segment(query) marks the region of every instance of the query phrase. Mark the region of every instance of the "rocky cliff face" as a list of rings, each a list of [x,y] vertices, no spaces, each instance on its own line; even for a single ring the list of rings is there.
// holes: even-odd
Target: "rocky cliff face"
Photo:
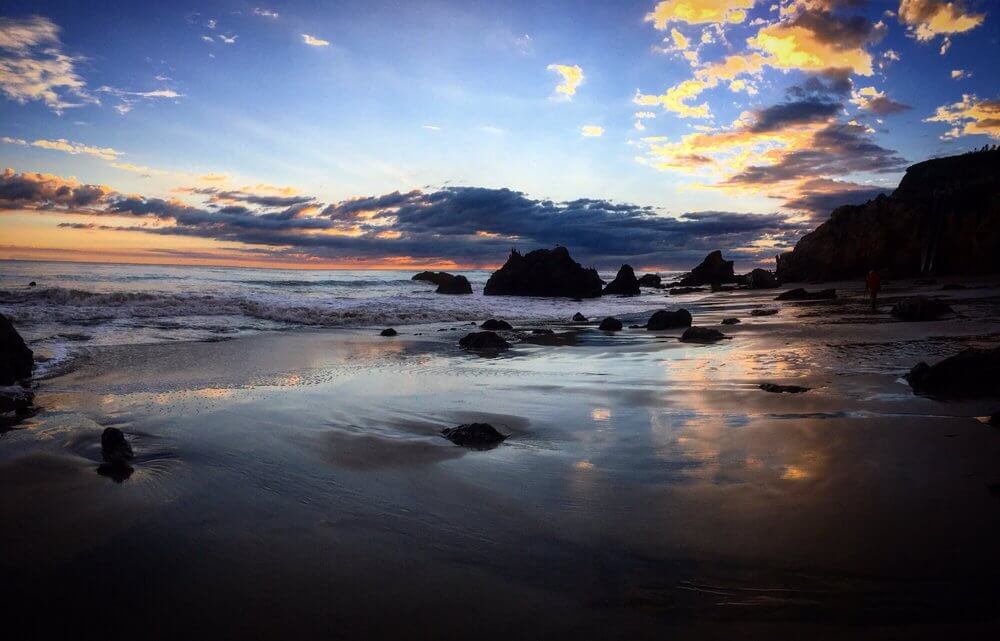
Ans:
[[[924,273],[949,274],[1000,273],[1000,150],[989,150],[927,161],[911,166],[891,196],[880,196],[863,205],[839,207],[829,219],[798,242],[793,250],[778,257],[776,276],[783,282],[817,281],[859,278],[874,268],[894,277],[912,276]]]

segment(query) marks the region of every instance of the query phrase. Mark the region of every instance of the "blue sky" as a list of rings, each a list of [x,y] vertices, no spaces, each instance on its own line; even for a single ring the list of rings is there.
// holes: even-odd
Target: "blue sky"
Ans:
[[[1000,81],[1000,32],[993,2],[971,0],[951,5],[924,0],[864,3],[832,0],[670,0],[658,2],[438,2],[199,2],[195,3],[67,2],[6,2],[1,11],[7,33],[31,33],[36,41],[0,50],[9,59],[50,62],[61,55],[80,87],[54,87],[55,98],[26,97],[8,76],[0,106],[2,164],[19,172],[40,172],[107,188],[109,193],[177,200],[191,207],[222,207],[224,198],[208,203],[194,189],[235,190],[262,184],[313,196],[324,206],[355,198],[418,190],[427,195],[447,187],[508,188],[538,202],[595,199],[655,208],[636,215],[677,217],[701,211],[788,216],[789,226],[767,232],[772,242],[755,245],[764,254],[795,239],[803,222],[829,213],[802,207],[803,194],[818,197],[842,192],[848,202],[894,186],[905,164],[996,142],[1000,129],[989,117]],[[791,155],[816,146],[820,129],[829,134],[833,123],[852,141],[820,160],[794,157],[796,173],[761,181],[746,168],[781,165]],[[727,56],[766,60],[748,73],[710,83],[677,109],[668,97],[683,82],[706,78]],[[303,248],[289,243],[248,243],[245,237],[183,230],[176,234],[258,251],[267,246],[292,261]],[[393,251],[364,249],[355,254],[338,243],[336,249],[304,250],[313,259],[359,258]],[[556,90],[563,77],[552,65],[577,66],[584,77],[571,96]],[[394,234],[391,209],[364,218],[384,222],[361,229],[360,237]],[[761,34],[797,35],[798,53],[767,47]],[[799,110],[828,106],[791,121],[771,108],[793,102]],[[756,136],[746,147],[718,145],[736,132]],[[759,136],[764,116],[783,119],[773,136]],[[848,162],[860,143],[876,146],[862,162]],[[512,229],[503,240],[542,241]],[[709,117],[680,113],[704,103]],[[847,60],[854,67],[836,73],[825,67]],[[172,235],[157,230],[157,241],[169,244]],[[811,79],[827,88],[804,92]],[[738,249],[752,255],[747,236]],[[73,220],[94,211],[65,213]],[[836,78],[849,84],[832,91]],[[689,10],[708,11],[691,20]],[[817,51],[822,64],[806,60]],[[10,215],[0,223],[13,231]],[[65,225],[60,233],[83,232]]]

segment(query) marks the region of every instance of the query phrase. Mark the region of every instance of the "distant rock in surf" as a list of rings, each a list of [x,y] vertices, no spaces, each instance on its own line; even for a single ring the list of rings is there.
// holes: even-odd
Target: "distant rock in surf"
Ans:
[[[461,275],[455,275],[439,284],[436,293],[441,294],[456,295],[471,294],[473,293],[471,285],[465,276]]]
[[[418,281],[429,282],[439,286],[444,283],[449,281],[456,276],[446,272],[423,271],[411,277],[411,280]]]
[[[915,394],[955,398],[1000,397],[1000,347],[993,348],[970,348],[932,365],[922,362],[914,366],[906,376]]]
[[[829,300],[837,298],[836,289],[827,289],[816,291],[809,291],[803,288],[796,288],[781,293],[774,299],[778,301],[798,301],[821,300]]]
[[[944,315],[953,313],[953,309],[948,304],[924,297],[912,297],[898,302],[891,308],[890,315],[905,321],[933,321]]]
[[[638,285],[641,287],[662,288],[662,278],[656,274],[648,273],[638,278]]]
[[[620,268],[615,278],[604,288],[603,295],[636,296],[640,294],[639,284],[632,267],[627,264],[623,264]]]
[[[786,385],[771,383],[763,383],[758,386],[761,390],[772,393],[789,393],[793,394],[804,393],[810,390],[810,388],[796,385]]]
[[[37,286],[37,283],[34,281],[30,281],[28,285],[29,288],[32,288]]]
[[[503,267],[492,274],[484,288],[484,295],[502,295],[548,297],[589,298],[600,297],[602,289],[602,282],[596,270],[592,268],[584,268],[573,260],[565,247],[558,246],[550,250],[539,249],[522,256],[517,250],[513,250]]]
[[[674,296],[682,295],[699,292],[705,291],[704,287],[680,287],[678,288],[672,288],[668,290],[669,295]]]
[[[588,318],[578,311],[577,313],[575,313],[571,320],[574,322],[587,322]]]
[[[654,313],[647,322],[646,329],[655,331],[673,328],[686,327],[691,326],[692,320],[691,314],[685,309],[680,309],[676,311],[660,310]]]
[[[34,366],[33,351],[29,349],[8,318],[0,313],[0,385],[10,385],[30,379]]]
[[[460,339],[459,346],[465,349],[476,351],[500,351],[509,349],[509,343],[492,331],[484,331],[480,332],[473,332]]]
[[[708,254],[702,262],[681,278],[680,283],[683,286],[709,285],[713,283],[728,283],[737,282],[734,273],[734,261],[724,260],[721,250],[715,250]]]
[[[613,317],[605,317],[601,322],[598,329],[604,331],[619,331],[622,329],[623,325],[621,321]]]
[[[723,333],[716,329],[703,327],[690,327],[684,331],[680,339],[681,342],[697,343],[713,343],[728,338]]]
[[[380,336],[386,337],[390,337],[397,336],[397,331],[392,328],[387,328],[380,331]]]
[[[468,447],[480,448],[496,446],[504,441],[507,437],[496,430],[492,425],[485,423],[470,423],[451,428],[446,428],[441,431],[442,435],[456,445]]]
[[[721,322],[722,325],[733,325],[741,323],[740,318],[731,317],[729,318],[724,318]]]
[[[489,319],[480,324],[481,329],[493,331],[509,331],[514,328],[507,322],[503,320],[493,319]]]

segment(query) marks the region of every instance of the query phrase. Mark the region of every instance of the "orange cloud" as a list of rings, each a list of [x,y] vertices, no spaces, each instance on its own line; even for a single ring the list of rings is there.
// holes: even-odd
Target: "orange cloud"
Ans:
[[[985,135],[1000,140],[1000,99],[980,100],[974,95],[965,94],[960,102],[938,107],[934,115],[926,119],[925,122],[939,122],[952,125],[952,129],[945,133],[941,138],[955,138],[966,135]]]
[[[966,32],[980,25],[985,20],[985,14],[971,13],[961,1],[945,2],[938,0],[901,0],[898,14],[900,22],[906,25],[919,41],[928,42],[938,35],[948,35]]]
[[[669,23],[681,22],[689,24],[728,23],[735,24],[742,23],[746,18],[746,13],[754,4],[756,0],[661,0],[645,18],[646,22],[653,22],[657,29],[664,30]]]

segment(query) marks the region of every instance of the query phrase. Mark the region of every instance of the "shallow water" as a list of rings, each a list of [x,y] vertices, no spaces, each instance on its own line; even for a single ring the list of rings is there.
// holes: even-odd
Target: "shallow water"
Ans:
[[[456,348],[468,326],[446,322],[407,326],[397,338],[381,338],[374,329],[312,329],[259,333],[228,341],[82,346],[71,370],[43,381],[36,392],[40,413],[0,437],[0,514],[5,525],[0,560],[7,608],[59,613],[38,618],[40,629],[74,629],[112,603],[116,620],[154,637],[188,634],[251,638],[657,638],[960,638],[997,632],[996,601],[1000,593],[1000,432],[977,419],[996,410],[999,400],[944,402],[914,396],[900,377],[917,359],[937,360],[971,344],[1000,343],[1000,300],[993,289],[949,293],[959,317],[931,324],[900,323],[866,312],[859,291],[845,290],[835,303],[775,303],[774,292],[736,292],[700,298],[694,324],[716,326],[724,316],[740,316],[743,323],[722,329],[732,338],[710,347],[681,344],[676,331],[603,333],[591,325],[547,324],[558,331],[577,331],[572,347],[522,343],[496,358],[475,357]],[[135,472],[122,483],[97,475],[100,430],[112,424],[126,432],[136,452]],[[442,428],[476,420],[490,422],[511,437],[489,452],[459,449],[438,435]],[[805,394],[770,394],[756,387],[766,381],[811,386]],[[751,318],[749,309],[774,306],[777,316]],[[564,300],[560,316],[565,319],[578,305]]]

